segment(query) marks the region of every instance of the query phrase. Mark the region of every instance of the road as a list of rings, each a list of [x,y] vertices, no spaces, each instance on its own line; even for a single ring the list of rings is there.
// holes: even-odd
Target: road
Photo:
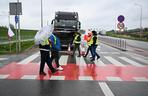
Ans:
[[[144,56],[141,54],[132,53],[132,51],[122,51],[117,49],[101,43],[97,50],[101,57],[100,59],[93,62],[91,62],[89,57],[90,55],[85,58],[81,56],[81,57],[74,56],[73,57],[61,51],[60,63],[64,69],[63,71],[59,71],[54,74],[51,74],[50,69],[49,71],[46,65],[45,72],[49,74],[45,76],[39,76],[38,74],[40,59],[39,49],[33,50],[29,50],[28,52],[17,55],[5,56],[0,56],[1,67],[0,68],[0,96],[14,96],[48,96],[46,95],[55,96],[148,96],[148,57]]]
[[[126,40],[127,44],[127,45],[132,46],[138,48],[145,49],[143,50],[148,50],[148,42],[139,41],[135,40],[123,39]]]

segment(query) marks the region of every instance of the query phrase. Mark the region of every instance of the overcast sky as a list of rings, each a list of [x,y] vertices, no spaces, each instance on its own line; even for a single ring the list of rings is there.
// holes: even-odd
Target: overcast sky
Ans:
[[[47,22],[49,22],[49,24],[54,17],[56,11],[67,11],[78,12],[80,21],[82,26],[82,29],[96,28],[100,29],[109,30],[115,29],[115,25],[118,23],[117,18],[120,15],[124,15],[125,19],[124,23],[125,25],[128,29],[139,28],[140,24],[140,7],[135,5],[135,3],[142,5],[143,12],[142,21],[143,19],[142,26],[144,27],[148,27],[148,0],[43,0],[43,17],[44,25],[47,25]],[[20,0],[18,1],[22,2],[22,14],[20,17],[21,28],[26,29],[40,29],[41,24],[39,23],[41,22],[40,17],[40,10],[41,0]],[[8,16],[6,16],[9,10],[9,2],[15,2],[18,0],[0,0],[0,26],[7,26],[8,24]],[[14,20],[14,16],[10,16],[10,22],[13,24],[15,24]]]

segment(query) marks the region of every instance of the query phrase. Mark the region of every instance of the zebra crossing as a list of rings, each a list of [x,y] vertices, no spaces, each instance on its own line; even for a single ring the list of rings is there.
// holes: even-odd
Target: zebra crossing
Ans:
[[[147,66],[148,64],[148,59],[145,59],[137,57],[132,58],[120,56],[116,57],[108,56],[104,55],[106,56],[101,56],[101,59],[93,61],[95,62],[92,62],[98,66],[106,66],[105,60],[106,61],[110,62],[107,64],[112,64],[116,66],[123,66],[123,67],[127,65],[131,65],[139,67]],[[40,56],[39,53],[39,52],[36,53],[18,62],[17,64],[27,64],[34,61],[34,59],[35,59]],[[86,60],[89,61],[89,58],[85,59],[83,56],[79,57],[75,56],[71,58],[75,58],[75,63],[80,66],[85,66],[87,65]],[[62,55],[60,58],[59,63],[60,61],[60,65],[67,65],[68,57],[69,59],[70,55]],[[33,63],[38,63],[39,65],[40,61],[40,59],[38,59],[39,62],[35,62]],[[125,62],[126,62],[126,64],[120,61],[119,60],[119,59]],[[103,57],[104,61],[102,59]],[[136,61],[133,60],[136,59]],[[106,53],[105,51],[104,53]],[[139,62],[136,62],[137,61]]]
[[[15,62],[8,64],[0,69],[0,79],[33,79],[42,80],[40,79],[47,80],[91,80],[89,81],[95,80],[114,81],[128,81],[147,82],[148,80],[148,69],[147,62],[148,60],[144,58],[135,57],[135,58],[122,55],[115,56],[111,55],[101,55],[101,58],[98,60],[93,61],[95,62],[91,62],[89,56],[85,58],[82,55],[81,57],[66,55],[61,55],[60,60],[59,59],[60,64],[64,69],[64,71],[59,71],[55,74],[51,74],[46,65],[45,67],[45,71],[48,72],[48,76],[42,77],[39,76],[38,73],[40,61],[40,57],[39,52],[37,52],[26,58],[17,62]]]

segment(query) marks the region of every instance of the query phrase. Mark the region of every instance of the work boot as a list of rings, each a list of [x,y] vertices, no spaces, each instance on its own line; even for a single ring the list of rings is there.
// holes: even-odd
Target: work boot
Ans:
[[[39,72],[40,75],[46,75],[46,73],[44,72]]]
[[[100,57],[99,55],[97,58],[97,61]]]
[[[51,71],[53,74],[59,70],[53,69],[55,70],[51,70]]]

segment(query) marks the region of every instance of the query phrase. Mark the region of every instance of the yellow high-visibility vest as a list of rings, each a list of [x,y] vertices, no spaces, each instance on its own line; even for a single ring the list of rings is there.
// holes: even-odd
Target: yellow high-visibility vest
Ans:
[[[49,45],[49,42],[47,38],[46,40],[44,40],[41,44],[42,46],[47,45]]]
[[[99,43],[99,38],[97,37],[95,46],[96,45],[100,44]]]
[[[74,43],[79,44],[80,44],[81,41],[77,41],[77,39],[79,35],[76,35],[74,39]]]
[[[94,41],[93,40],[94,36],[92,36],[92,38],[87,42],[88,46],[92,46],[90,45],[93,44]],[[97,37],[95,45],[98,45],[99,44],[99,40],[98,37]]]
[[[92,46],[90,45],[93,44],[93,39],[91,38],[93,38],[92,36],[88,42],[87,41],[88,46]]]

